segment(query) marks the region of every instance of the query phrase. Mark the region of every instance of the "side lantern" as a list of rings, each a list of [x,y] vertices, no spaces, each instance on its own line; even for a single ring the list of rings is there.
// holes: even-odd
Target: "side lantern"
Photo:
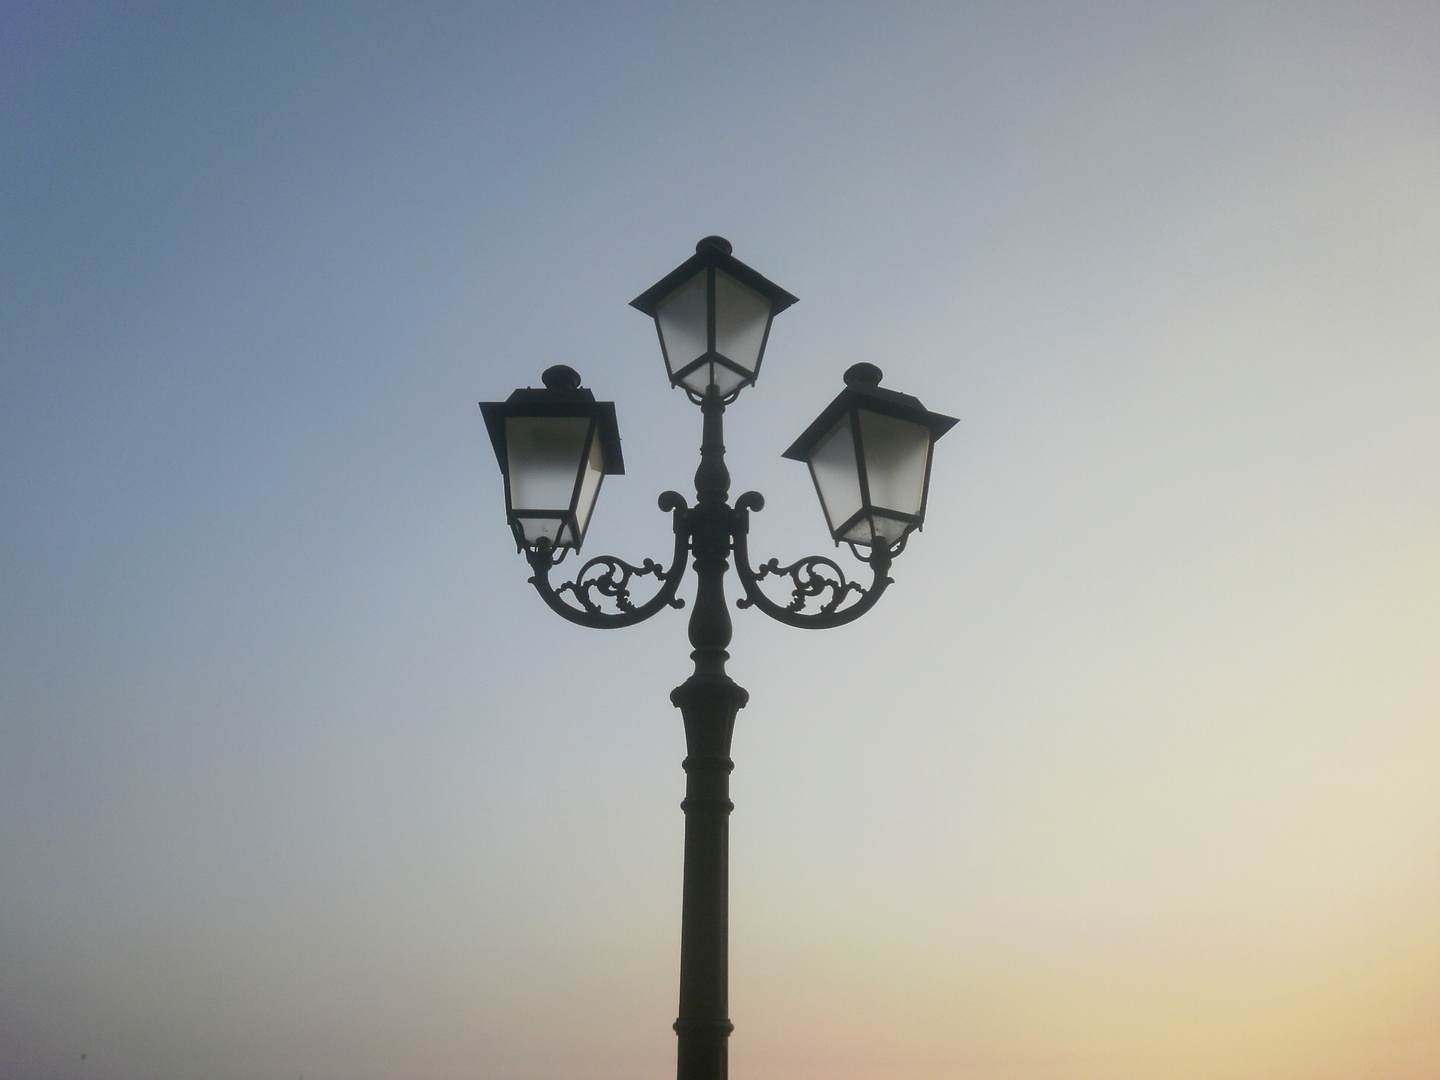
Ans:
[[[578,372],[561,364],[542,373],[543,389],[518,389],[504,402],[484,402],[479,405],[505,481],[507,518],[519,547],[532,552],[542,542],[561,552],[580,549],[605,474],[624,474],[614,404],[596,401],[592,391],[581,387]]]
[[[917,398],[878,386],[883,372],[872,364],[854,364],[845,374],[846,387],[782,456],[808,464],[834,540],[894,553],[910,533],[923,525],[934,442],[959,421],[954,418],[927,411]]]

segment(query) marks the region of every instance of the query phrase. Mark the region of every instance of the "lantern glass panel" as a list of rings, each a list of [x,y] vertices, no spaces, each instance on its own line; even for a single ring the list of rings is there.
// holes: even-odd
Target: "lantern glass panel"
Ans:
[[[914,523],[900,520],[882,513],[871,513],[854,524],[840,539],[860,545],[869,546],[879,542],[882,546],[891,547],[899,541],[909,529],[914,528]]]
[[[747,376],[739,373],[722,364],[713,361],[702,365],[680,380],[681,384],[702,397],[710,385],[715,385],[722,397],[727,396],[745,383]]]
[[[600,438],[593,438],[580,481],[579,495],[576,506],[576,518],[579,530],[579,535],[574,542],[577,547],[588,528],[588,522],[596,502],[604,471],[604,457]]]
[[[591,423],[588,417],[511,417],[505,419],[511,509],[515,511],[546,511],[558,514],[569,513]]]
[[[543,538],[549,540],[553,546],[559,547],[570,543],[561,539],[561,532],[568,534],[570,530],[561,517],[518,517],[517,520],[523,533],[525,544],[532,547]]]
[[[702,270],[661,301],[656,309],[656,320],[672,375],[708,351],[707,270]],[[698,392],[703,393],[706,386],[701,386]],[[690,378],[703,377],[696,374]]]
[[[716,329],[716,351],[753,375],[759,362],[771,311],[772,302],[718,269],[715,274]],[[728,393],[722,385],[721,394]]]
[[[851,416],[848,412],[815,446],[810,455],[809,462],[816,486],[832,535],[862,508],[862,501],[857,460],[851,420]]]
[[[861,438],[871,507],[919,516],[923,505],[931,434],[927,426],[863,409],[859,410]]]

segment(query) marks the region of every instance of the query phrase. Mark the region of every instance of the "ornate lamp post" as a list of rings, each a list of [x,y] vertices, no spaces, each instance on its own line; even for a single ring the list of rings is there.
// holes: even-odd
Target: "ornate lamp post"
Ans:
[[[670,695],[682,714],[687,740],[681,967],[677,1031],[679,1080],[724,1080],[727,1072],[728,1006],[728,787],[733,721],[749,696],[724,670],[733,629],[723,590],[731,557],[744,595],[735,602],[792,626],[823,629],[851,622],[873,607],[888,585],[891,562],[923,522],[934,442],[957,421],[926,410],[917,399],[879,386],[882,372],[871,364],[856,364],[845,373],[846,387],[783,456],[808,463],[835,544],[846,543],[873,574],[868,586],[849,580],[834,560],[814,555],[782,567],[776,558],[753,568],[747,546],[749,515],[763,509],[763,496],[751,490],[731,504],[722,430],[724,408],[757,379],[773,318],[797,299],[733,257],[730,242],[712,235],[697,243],[696,254],[631,303],[655,320],[669,377],[703,410],[703,434],[694,507],[673,490],[659,495],[659,508],[672,516],[675,549],[668,569],[649,559],[637,566],[608,555],[592,557],[567,582],[551,584],[552,569],[581,544],[604,476],[624,472],[613,403],[597,402],[573,369],[561,365],[544,371],[544,390],[517,389],[507,401],[480,404],[504,476],[508,522],[534,573],[529,580],[552,610],[574,623],[599,629],[632,625],[685,602],[675,596],[690,556],[698,583],[688,629],[695,672]],[[779,603],[761,590],[766,579],[789,579],[790,599]],[[653,596],[637,604],[630,586],[646,576],[659,582]]]

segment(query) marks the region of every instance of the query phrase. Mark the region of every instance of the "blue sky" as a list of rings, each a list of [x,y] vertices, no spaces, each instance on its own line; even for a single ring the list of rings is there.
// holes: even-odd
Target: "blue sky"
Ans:
[[[1422,1079],[1440,1070],[1440,788],[1440,362],[1440,19],[1431,5],[6,5],[0,10],[0,1072],[19,1077],[663,1077],[673,1068],[683,740],[666,694],[688,670],[681,614],[608,635],[560,623],[530,591],[505,527],[498,472],[476,408],[566,362],[618,410],[628,474],[605,483],[586,552],[663,557],[669,529],[653,497],[691,482],[700,418],[666,383],[652,325],[625,305],[712,233],[802,301],[777,319],[761,380],[726,416],[734,489],[766,492],[751,544],[760,558],[828,551],[822,516],[802,468],[778,457],[862,359],[961,424],[938,446],[929,515],[877,610],[847,630],[805,635],[738,611],[731,671],[753,694],[736,730],[732,840],[732,1068],[734,1077]]]

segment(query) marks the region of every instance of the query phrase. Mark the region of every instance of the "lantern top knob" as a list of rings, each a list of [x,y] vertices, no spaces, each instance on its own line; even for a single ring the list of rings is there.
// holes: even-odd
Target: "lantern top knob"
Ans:
[[[847,369],[844,375],[844,381],[847,386],[878,386],[883,376],[881,369],[870,363],[861,362],[853,365]]]
[[[571,390],[579,388],[581,384],[581,377],[576,370],[566,365],[556,365],[548,368],[542,373],[542,383],[547,389],[556,390]]]
[[[722,236],[710,235],[697,242],[695,250],[697,254],[710,250],[715,250],[725,255],[730,255],[734,252],[730,242]]]

